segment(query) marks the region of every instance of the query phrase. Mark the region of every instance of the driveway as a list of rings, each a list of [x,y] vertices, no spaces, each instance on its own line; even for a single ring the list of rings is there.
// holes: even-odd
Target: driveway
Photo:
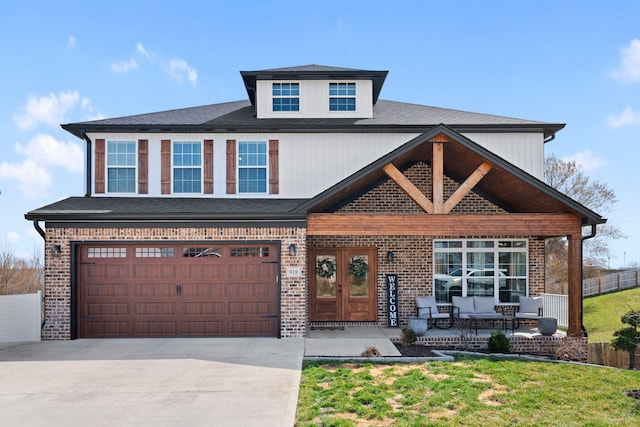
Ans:
[[[86,339],[71,341],[54,341],[20,344],[0,344],[0,419],[3,425],[26,426],[293,426],[294,422],[305,339],[240,338],[174,338],[170,339]]]

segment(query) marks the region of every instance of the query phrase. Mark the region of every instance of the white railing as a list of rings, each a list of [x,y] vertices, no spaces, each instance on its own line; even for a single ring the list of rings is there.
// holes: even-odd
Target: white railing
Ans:
[[[599,277],[587,279],[583,281],[583,296],[585,297],[610,292],[633,288],[640,286],[640,269],[632,269]]]
[[[557,319],[557,323],[559,327],[568,327],[568,296],[566,295],[550,294],[544,293],[542,294],[543,302],[543,317],[553,317]]]
[[[0,296],[0,342],[21,342],[40,341],[41,337],[41,290],[36,293],[32,294],[4,295]]]

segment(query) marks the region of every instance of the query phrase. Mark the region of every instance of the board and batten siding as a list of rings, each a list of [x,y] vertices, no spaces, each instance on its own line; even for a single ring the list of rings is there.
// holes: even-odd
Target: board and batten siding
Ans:
[[[93,142],[99,139],[125,141],[147,140],[148,172],[147,193],[138,196],[207,197],[243,197],[305,198],[313,197],[417,136],[417,133],[297,133],[293,134],[277,133],[195,133],[191,134],[169,133],[101,134],[89,134]],[[278,141],[278,194],[227,194],[226,164],[227,140],[244,141]],[[161,171],[162,157],[161,152],[162,140],[177,141],[198,141],[213,140],[213,194],[204,194],[204,187],[201,194],[185,193],[181,194],[163,193],[161,188],[162,178]],[[541,134],[510,134],[465,134],[469,138],[540,179],[543,169],[543,142]],[[95,182],[95,143],[92,157],[94,164],[91,172],[92,194],[99,196],[131,196],[136,194],[120,193],[96,193]]]
[[[256,104],[257,118],[373,118],[373,88],[371,80],[294,80],[257,80]],[[300,107],[298,112],[272,112],[272,83],[299,83],[299,95]],[[329,111],[329,83],[356,83],[356,111]]]
[[[543,180],[544,172],[544,142],[542,133],[469,133],[463,135],[466,137],[532,175],[538,179]]]

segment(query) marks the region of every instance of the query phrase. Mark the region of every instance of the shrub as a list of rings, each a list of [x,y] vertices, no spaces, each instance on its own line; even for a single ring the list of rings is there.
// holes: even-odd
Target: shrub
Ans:
[[[489,352],[494,353],[505,353],[509,352],[510,343],[508,339],[501,330],[496,330],[491,333],[488,343]]]
[[[410,345],[416,342],[417,341],[417,337],[415,333],[412,329],[407,326],[404,326],[402,330],[402,341],[404,345]]]

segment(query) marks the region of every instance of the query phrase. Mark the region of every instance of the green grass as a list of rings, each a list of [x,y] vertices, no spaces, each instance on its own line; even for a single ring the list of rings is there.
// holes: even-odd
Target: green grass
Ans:
[[[545,426],[552,425],[575,426],[634,426],[640,424],[640,405],[638,401],[624,395],[625,391],[640,388],[640,372],[580,365],[484,358],[463,357],[453,363],[439,362],[408,364],[332,364],[328,362],[304,362],[298,404],[296,426],[493,426]]]
[[[583,300],[583,322],[588,334],[588,342],[610,342],[613,337],[613,332],[625,326],[621,321],[621,316],[632,309],[636,310],[640,310],[640,288],[626,290],[587,298]]]

